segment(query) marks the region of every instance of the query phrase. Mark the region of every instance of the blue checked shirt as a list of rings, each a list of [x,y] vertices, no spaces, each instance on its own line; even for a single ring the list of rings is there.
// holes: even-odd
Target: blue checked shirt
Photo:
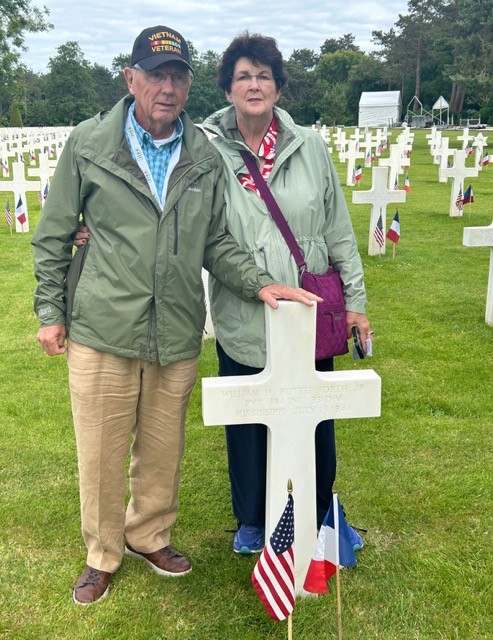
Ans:
[[[148,164],[156,186],[157,192],[161,198],[162,191],[172,155],[183,135],[183,125],[179,117],[175,122],[175,137],[171,140],[160,146],[156,146],[153,141],[152,136],[142,128],[136,120],[134,115],[135,105],[133,102],[129,109],[129,113],[134,127],[137,138]],[[134,155],[126,132],[125,133],[126,137],[133,155]]]

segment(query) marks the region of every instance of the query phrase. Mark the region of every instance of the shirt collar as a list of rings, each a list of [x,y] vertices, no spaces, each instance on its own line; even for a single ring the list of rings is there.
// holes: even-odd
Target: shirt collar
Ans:
[[[144,143],[144,141],[155,146],[152,136],[138,123],[135,117],[135,101],[130,106],[128,112],[133,124],[138,141],[141,147]],[[174,131],[171,137],[167,140],[165,144],[168,144],[182,138],[184,130],[183,124],[179,116],[175,121]]]

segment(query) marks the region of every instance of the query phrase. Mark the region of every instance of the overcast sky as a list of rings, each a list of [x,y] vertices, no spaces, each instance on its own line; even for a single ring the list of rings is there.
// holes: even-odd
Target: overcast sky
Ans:
[[[398,18],[399,13],[407,13],[407,0],[354,0],[347,2],[332,0],[248,0],[223,1],[176,0],[172,2],[160,0],[144,0],[140,2],[122,0],[33,0],[34,5],[48,7],[54,28],[46,33],[27,34],[26,44],[29,48],[23,56],[23,62],[33,71],[46,73],[49,58],[57,55],[57,48],[68,41],[77,41],[86,59],[91,63],[97,62],[109,68],[117,55],[130,53],[134,39],[143,28],[158,25],[166,25],[179,31],[201,54],[210,49],[220,54],[239,31],[246,29],[275,37],[286,59],[296,49],[308,48],[318,53],[325,39],[352,33],[358,46],[367,53],[374,48],[371,42],[372,30],[389,30]]]

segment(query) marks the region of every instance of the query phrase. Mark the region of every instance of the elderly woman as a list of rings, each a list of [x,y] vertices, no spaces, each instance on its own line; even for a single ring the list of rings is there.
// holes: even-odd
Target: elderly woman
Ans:
[[[353,326],[358,327],[365,345],[371,330],[365,313],[366,299],[362,267],[346,203],[332,162],[322,138],[313,131],[297,126],[287,113],[276,106],[287,78],[275,39],[245,32],[234,39],[223,54],[219,70],[218,82],[231,106],[214,113],[204,123],[204,128],[216,136],[211,140],[221,154],[225,165],[227,214],[229,229],[241,247],[249,251],[259,265],[268,270],[274,278],[293,286],[299,286],[298,269],[287,245],[271,216],[244,163],[239,151],[248,151],[257,163],[303,252],[309,272],[325,273],[329,256],[342,278],[347,310],[348,336]],[[226,426],[226,432],[233,510],[239,525],[233,544],[234,552],[248,554],[258,552],[264,547],[266,464],[266,425]],[[261,305],[241,300],[212,277],[209,288],[211,312],[216,334],[220,376],[251,375],[263,370],[266,360],[264,311]],[[317,519],[320,525],[329,507],[336,468],[334,424],[331,419],[318,424],[316,435]],[[333,370],[332,358],[317,362],[317,368],[322,371]],[[351,529],[355,549],[364,544],[358,534]]]

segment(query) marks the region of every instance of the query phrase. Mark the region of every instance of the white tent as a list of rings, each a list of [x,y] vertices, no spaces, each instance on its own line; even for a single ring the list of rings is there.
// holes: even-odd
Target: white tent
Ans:
[[[358,127],[367,126],[391,126],[401,123],[401,112],[402,108],[400,91],[381,91],[379,92],[362,92],[359,104],[359,112]]]
[[[449,124],[449,104],[442,95],[440,96],[433,106],[432,111],[434,121],[436,120],[438,125]],[[438,111],[438,114],[434,113]]]

